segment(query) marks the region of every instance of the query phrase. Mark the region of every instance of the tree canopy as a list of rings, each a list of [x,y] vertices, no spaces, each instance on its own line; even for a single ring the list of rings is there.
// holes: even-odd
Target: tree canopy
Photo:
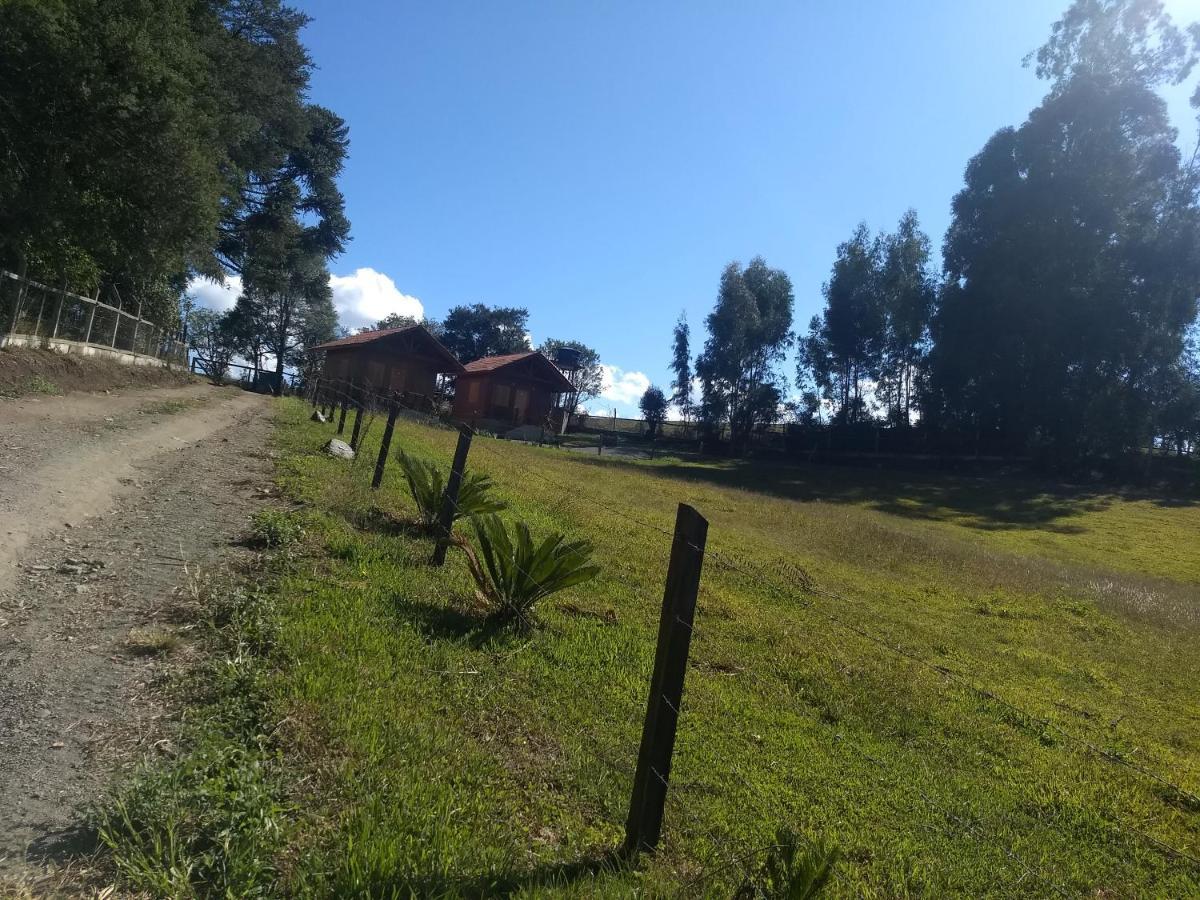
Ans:
[[[690,329],[685,313],[681,313],[673,332],[672,357],[670,368],[673,374],[671,402],[675,404],[685,422],[691,421],[693,409],[693,377],[690,346]]]
[[[728,425],[732,445],[739,449],[755,426],[771,421],[776,417],[782,398],[782,379],[777,369],[791,340],[793,291],[790,279],[783,271],[769,268],[761,257],[757,257],[744,269],[736,262],[728,264],[722,274],[716,304],[706,320],[708,335],[703,351],[696,362],[696,372],[702,383],[701,417],[711,432]]]
[[[651,384],[645,391],[639,401],[639,407],[643,417],[648,426],[648,433],[650,437],[656,437],[662,424],[666,419],[669,402],[663,390]]]
[[[1124,455],[1157,439],[1183,445],[1200,428],[1196,397],[1197,367],[1192,347],[1200,286],[1200,174],[1195,157],[1184,162],[1159,87],[1182,83],[1194,70],[1199,43],[1189,42],[1157,0],[1075,0],[1054,27],[1047,43],[1028,59],[1050,86],[1046,97],[1021,125],[999,129],[968,164],[944,242],[941,280],[931,275],[930,244],[910,211],[891,234],[873,235],[863,224],[839,248],[824,292],[825,306],[798,344],[799,419],[812,424],[820,414],[820,397],[833,409],[833,426],[883,421],[908,430],[916,422],[931,441],[1032,456],[1058,468]]]
[[[1150,62],[1171,66],[1176,55],[1144,52],[1147,41],[1123,33],[1120,42],[1090,37],[1100,25],[1115,18],[1126,23],[1135,12],[1126,5],[1080,1],[1063,18],[1080,37],[1068,42],[1063,23],[1042,53],[1042,70],[1057,79],[1051,93],[1020,127],[1000,129],[968,166],[965,186],[955,199],[944,251],[946,285],[934,326],[936,344],[932,360],[933,404],[941,424],[974,430],[1009,451],[1031,450],[1055,463],[1124,451],[1145,443],[1151,434],[1162,385],[1181,357],[1186,330],[1196,316],[1200,269],[1200,225],[1196,203],[1196,173],[1183,166],[1163,101],[1150,87],[1157,79]],[[1081,9],[1100,17],[1087,28],[1076,21]],[[1158,27],[1159,18],[1134,16],[1134,21]],[[1087,57],[1086,52],[1118,53],[1117,59]]]
[[[471,305],[462,305],[452,308],[443,321],[439,339],[464,363],[490,356],[510,354],[530,350],[527,322],[529,314],[527,309],[514,307],[491,307],[479,303]]]
[[[349,232],[336,182],[345,153],[346,126],[333,114],[306,99],[311,63],[298,35],[309,19],[279,0],[79,0],[69,3],[8,0],[0,33],[0,228],[0,264],[55,282],[64,279],[81,291],[112,284],[126,301],[141,304],[144,314],[167,325],[177,317],[179,296],[190,275],[220,276],[243,268],[251,238],[274,191],[286,183],[299,187],[298,209],[315,226],[305,239],[327,257],[341,250]]]
[[[579,359],[576,370],[564,373],[576,388],[576,404],[583,403],[599,395],[602,389],[603,373],[599,352],[580,341],[548,338],[537,349],[554,362],[558,349],[567,348],[577,351]]]

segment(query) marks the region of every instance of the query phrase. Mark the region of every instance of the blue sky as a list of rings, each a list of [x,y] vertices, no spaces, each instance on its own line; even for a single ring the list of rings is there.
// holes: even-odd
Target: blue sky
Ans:
[[[759,254],[793,278],[798,328],[821,308],[821,289],[837,246],[862,219],[874,229],[891,228],[910,205],[939,247],[965,164],[997,127],[1019,123],[1045,92],[1021,58],[1041,43],[1068,0],[792,0],[788,2],[688,2],[394,3],[387,0],[293,0],[315,19],[304,35],[315,59],[312,98],[336,110],[351,126],[351,154],[343,180],[354,241],[332,267],[343,324],[354,326],[391,308],[440,318],[454,304],[475,302],[528,307],[533,338],[577,338],[595,347],[612,371],[607,394],[592,406],[632,411],[647,380],[666,386],[672,323],[686,309],[698,349],[723,265]],[[1182,93],[1171,104],[1189,142],[1196,132]],[[1200,19],[1200,0],[1169,0],[1172,11]]]

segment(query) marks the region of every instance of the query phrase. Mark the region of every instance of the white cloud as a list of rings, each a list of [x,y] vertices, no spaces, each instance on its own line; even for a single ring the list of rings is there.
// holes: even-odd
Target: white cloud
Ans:
[[[223,285],[207,278],[195,277],[190,280],[186,291],[187,295],[193,298],[199,306],[219,311],[224,311],[233,307],[242,290],[242,282],[240,276],[226,276]]]
[[[620,413],[632,415],[637,413],[638,403],[650,382],[649,378],[641,371],[626,371],[617,366],[601,364],[602,380],[601,389],[597,398],[588,404],[589,411],[595,413],[610,413],[613,406],[617,406]]]
[[[390,277],[371,268],[360,268],[350,275],[330,275],[333,302],[341,324],[350,329],[372,324],[393,312],[419,319],[424,319],[424,310],[420,299],[400,292]],[[195,277],[189,282],[187,292],[200,306],[220,311],[231,309],[242,291],[242,280],[238,275],[226,276],[224,285],[206,278]]]
[[[392,313],[409,316],[419,320],[424,318],[424,309],[420,299],[400,292],[390,277],[371,268],[359,268],[350,276],[331,275],[330,283],[333,294],[333,302],[342,325],[352,329],[372,324]]]

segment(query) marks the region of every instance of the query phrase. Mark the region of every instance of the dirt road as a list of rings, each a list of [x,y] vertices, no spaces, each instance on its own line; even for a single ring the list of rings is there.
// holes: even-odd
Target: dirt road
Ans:
[[[125,749],[150,733],[155,706],[145,695],[170,653],[149,653],[136,636],[171,634],[169,612],[175,595],[197,571],[227,566],[242,551],[236,544],[254,510],[262,505],[270,478],[268,439],[271,400],[241,391],[194,384],[186,387],[0,401],[0,875],[55,856],[71,844],[78,824],[77,808],[95,797],[106,783],[119,745]]]

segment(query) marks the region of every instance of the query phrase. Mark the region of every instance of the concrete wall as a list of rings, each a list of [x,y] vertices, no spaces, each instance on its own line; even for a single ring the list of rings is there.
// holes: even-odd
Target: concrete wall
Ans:
[[[102,359],[110,359],[125,365],[142,366],[167,367],[168,360],[98,345],[68,340],[47,338],[21,334],[1,334],[0,339],[0,348],[13,347],[36,349],[47,349],[64,354],[72,354]]]

